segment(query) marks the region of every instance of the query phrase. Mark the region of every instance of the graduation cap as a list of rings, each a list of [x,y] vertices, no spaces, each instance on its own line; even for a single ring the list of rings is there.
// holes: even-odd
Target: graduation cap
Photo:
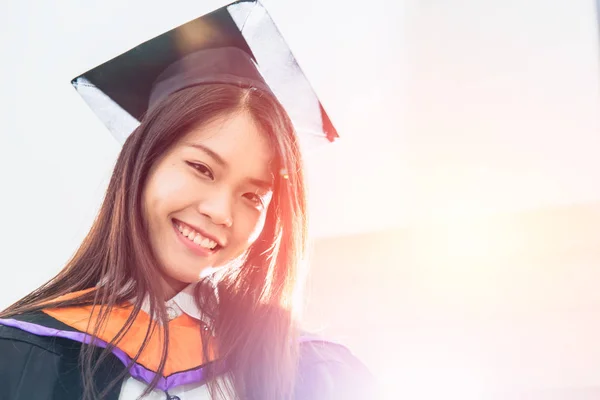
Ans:
[[[189,22],[139,45],[72,80],[73,86],[118,140],[123,143],[128,135],[136,128],[147,111],[170,94],[186,87],[208,83],[222,83],[256,88],[274,95],[288,112],[298,134],[302,147],[312,147],[321,142],[335,140],[338,135],[323,107],[269,15],[260,2],[243,0],[228,5]]]

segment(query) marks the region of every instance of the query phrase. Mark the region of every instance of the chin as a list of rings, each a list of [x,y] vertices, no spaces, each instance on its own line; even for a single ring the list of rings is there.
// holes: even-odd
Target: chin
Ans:
[[[183,267],[182,269],[182,264],[177,264],[177,266],[167,266],[163,270],[164,273],[169,280],[180,282],[186,284],[197,282],[200,278],[202,272],[205,268],[198,268],[198,266],[192,267]]]
[[[170,275],[173,279],[178,281],[182,283],[183,284],[191,284],[197,282],[201,280],[202,272],[204,270],[198,270],[193,272],[187,273],[182,273]]]

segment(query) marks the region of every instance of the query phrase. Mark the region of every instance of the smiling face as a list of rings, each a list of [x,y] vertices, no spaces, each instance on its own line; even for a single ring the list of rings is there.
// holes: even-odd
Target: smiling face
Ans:
[[[192,130],[171,147],[156,163],[150,171],[142,198],[144,212],[150,244],[162,268],[162,276],[168,294],[173,295],[188,284],[200,280],[202,275],[213,268],[222,267],[244,253],[256,239],[263,228],[268,207],[271,200],[273,179],[272,162],[274,155],[268,140],[246,111],[224,116]]]

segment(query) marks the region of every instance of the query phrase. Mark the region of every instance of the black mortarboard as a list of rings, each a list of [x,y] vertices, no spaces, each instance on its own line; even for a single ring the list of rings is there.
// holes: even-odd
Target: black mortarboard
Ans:
[[[172,92],[190,86],[205,83],[225,83],[257,88],[274,94],[290,115],[302,142],[310,142],[319,137],[333,141],[338,135],[312,88],[266,10],[257,0],[236,2],[196,19],[143,43],[121,55],[73,79],[72,83],[79,93],[117,139],[123,142],[136,126],[149,108]]]

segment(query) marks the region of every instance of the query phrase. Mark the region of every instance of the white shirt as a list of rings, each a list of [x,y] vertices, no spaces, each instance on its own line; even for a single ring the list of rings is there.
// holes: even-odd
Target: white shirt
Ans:
[[[208,389],[206,385],[192,384],[188,385],[184,385],[174,388],[167,393],[171,396],[169,399],[174,400],[180,399],[181,400],[210,400]],[[130,376],[125,379],[122,386],[119,398],[119,400],[138,400],[147,387],[148,386],[144,383]],[[165,392],[161,390],[155,389],[142,399],[147,400],[166,400],[167,396]]]
[[[195,284],[191,284],[166,303],[169,320],[173,320],[184,313],[202,322],[202,315],[195,302],[193,294]],[[169,390],[170,399],[175,400],[210,400],[208,389],[206,384],[187,384]],[[146,383],[129,376],[123,382],[120,393],[119,400],[137,400],[147,387]],[[168,398],[166,393],[160,389],[155,389],[142,399],[147,400],[165,400]],[[146,300],[142,305],[142,310],[149,314],[149,304]]]

